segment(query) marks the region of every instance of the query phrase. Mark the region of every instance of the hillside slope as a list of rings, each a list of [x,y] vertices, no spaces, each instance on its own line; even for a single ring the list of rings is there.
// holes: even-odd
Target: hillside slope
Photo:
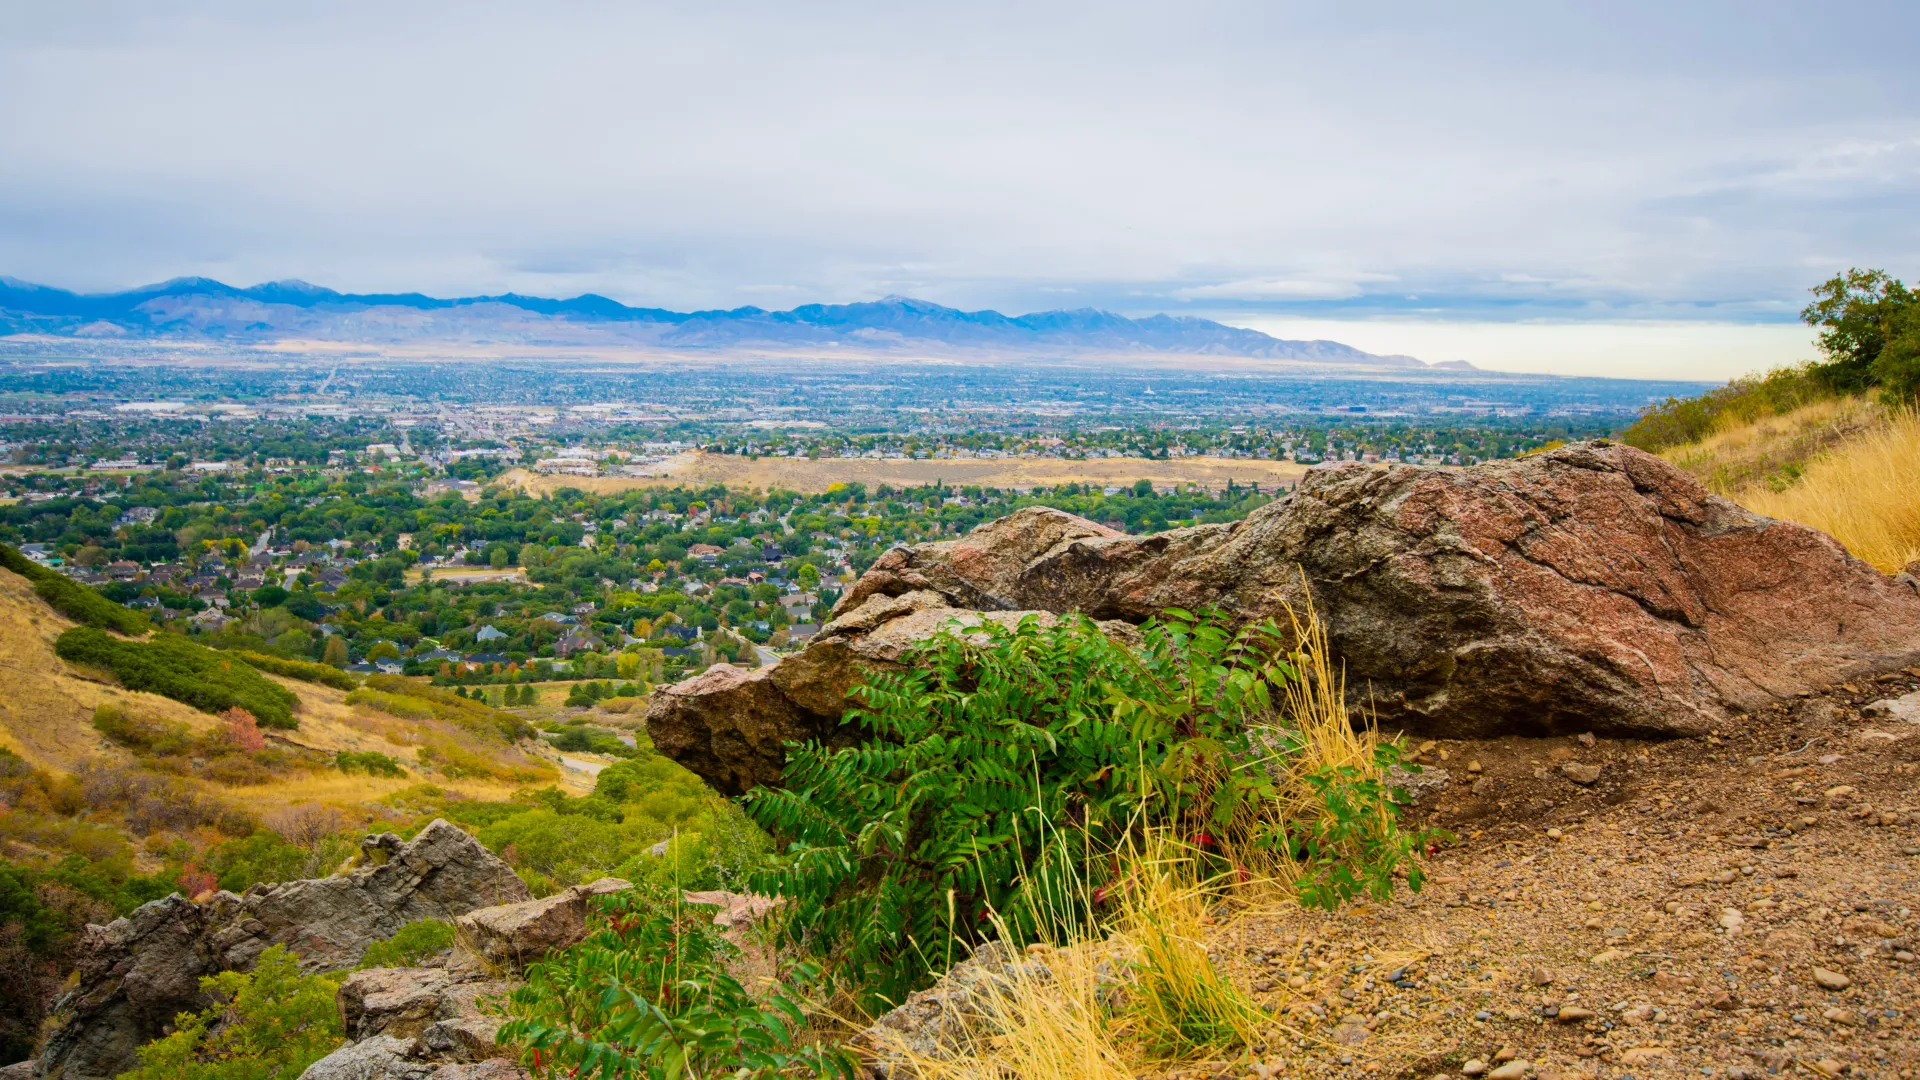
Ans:
[[[1909,411],[1890,411],[1863,398],[1818,400],[1781,415],[1768,415],[1743,423],[1727,423],[1701,441],[1665,448],[1660,455],[1699,478],[1713,490],[1754,512],[1819,529],[1842,543],[1853,554],[1886,573],[1898,573],[1920,557],[1920,472],[1912,464],[1920,455],[1920,417]]]
[[[132,763],[132,756],[94,730],[93,715],[99,705],[115,706],[148,719],[185,725],[200,733],[218,728],[218,719],[167,697],[123,689],[108,675],[75,667],[54,655],[54,639],[75,625],[36,596],[27,580],[0,569],[0,744],[37,768],[68,774],[90,759],[121,764]],[[382,753],[399,761],[413,776],[402,778],[347,774],[327,769],[306,769],[261,785],[220,788],[224,797],[256,810],[270,810],[303,799],[357,803],[418,783],[424,772],[421,751],[444,733],[421,722],[391,715],[365,703],[348,704],[341,690],[268,675],[298,697],[296,730],[269,732],[270,741],[318,759],[341,751]],[[526,783],[512,779],[434,774],[433,781],[448,789],[476,798],[503,799]],[[591,778],[561,769],[557,780],[569,790],[590,790]],[[501,750],[517,764],[523,760],[522,750]]]
[[[209,730],[216,724],[214,718],[176,701],[151,694],[122,690],[109,677],[81,672],[54,656],[53,640],[75,625],[36,596],[28,580],[0,569],[0,672],[4,672],[4,689],[0,691],[0,744],[36,767],[68,773],[89,756],[118,753],[91,727],[94,709],[105,703],[130,707],[155,718],[187,724],[197,730]]]

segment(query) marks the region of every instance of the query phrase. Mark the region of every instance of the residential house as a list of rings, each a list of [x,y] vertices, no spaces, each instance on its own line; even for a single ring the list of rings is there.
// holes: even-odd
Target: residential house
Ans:
[[[483,642],[500,641],[508,639],[509,635],[501,631],[489,623],[482,627],[475,635],[476,641]]]
[[[555,656],[565,659],[579,652],[599,650],[604,645],[603,641],[595,634],[590,631],[574,631],[564,636],[554,643]]]

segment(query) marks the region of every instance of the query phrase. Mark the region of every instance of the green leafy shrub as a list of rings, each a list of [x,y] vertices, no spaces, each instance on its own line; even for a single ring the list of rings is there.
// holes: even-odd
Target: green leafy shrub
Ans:
[[[204,868],[214,875],[219,888],[240,894],[255,884],[298,880],[308,877],[312,864],[311,852],[289,842],[271,830],[260,829],[244,837],[227,840],[209,849],[204,859]]]
[[[180,1013],[173,1033],[139,1048],[137,1068],[120,1075],[126,1080],[294,1080],[312,1063],[339,1046],[344,1038],[335,1001],[339,976],[300,974],[298,958],[277,944],[261,954],[251,973],[227,972],[201,978],[201,989],[215,999],[215,1004],[199,1013]]]
[[[520,718],[477,701],[435,688],[424,681],[396,675],[371,675],[344,699],[349,704],[366,704],[396,716],[412,719],[435,719],[453,723],[475,733],[506,741],[530,737],[534,734],[533,728]]]
[[[638,890],[602,898],[592,934],[579,944],[530,967],[525,984],[510,995],[497,1041],[523,1049],[522,1061],[543,1075],[672,1080],[682,1077],[726,1076],[746,1080],[801,1076],[851,1078],[861,1074],[855,1059],[835,1045],[802,1042],[807,1020],[800,1003],[820,975],[817,966],[801,964],[766,991],[753,995],[724,971],[731,948],[712,927],[710,909],[680,904],[675,893]]]
[[[344,671],[326,664],[286,658],[250,650],[236,649],[228,652],[254,668],[286,677],[328,686],[345,691],[356,689],[357,682]]]
[[[563,751],[596,753],[616,757],[633,757],[638,752],[621,741],[612,731],[583,724],[570,724],[562,727],[550,741],[555,748]]]
[[[408,775],[398,760],[377,751],[366,751],[362,752],[340,751],[335,754],[335,765],[343,773],[361,772],[371,776],[402,778]]]
[[[128,689],[157,693],[215,715],[236,707],[251,713],[262,727],[297,728],[292,709],[298,697],[239,662],[174,634],[162,633],[145,642],[122,641],[94,627],[77,627],[64,632],[55,642],[56,655],[71,662],[106,668]]]
[[[425,919],[411,922],[402,927],[392,938],[370,944],[357,968],[361,969],[416,966],[420,961],[452,948],[456,931],[451,923],[443,920]]]
[[[0,544],[0,566],[30,580],[38,596],[56,610],[82,625],[112,630],[131,636],[144,635],[151,626],[144,614],[112,602],[95,590],[27,559],[11,546]]]
[[[1370,805],[1371,817],[1351,830],[1383,834],[1381,847],[1355,847],[1352,835],[1317,832],[1325,804],[1286,785],[1293,771],[1321,772],[1316,741],[1276,723],[1275,690],[1309,678],[1281,649],[1282,636],[1271,624],[1233,630],[1217,614],[1200,619],[1176,610],[1144,629],[1139,649],[1115,642],[1084,617],[1063,618],[1050,627],[1029,616],[1012,629],[988,622],[917,644],[900,673],[876,673],[852,692],[865,706],[848,714],[872,739],[837,751],[815,743],[791,745],[781,788],[750,792],[749,812],[789,846],[753,879],[753,890],[788,898],[787,932],[797,943],[824,957],[872,1010],[896,1003],[999,926],[1018,941],[1086,933],[1088,898],[1106,895],[1118,847],[1143,828],[1166,828],[1224,856],[1235,846],[1269,852],[1283,862],[1322,860],[1376,886],[1415,842],[1398,833],[1392,801]],[[1355,801],[1385,791],[1329,782]],[[1309,898],[1337,896],[1337,886]]]
[[[111,704],[96,707],[92,722],[94,727],[113,742],[137,753],[161,755],[178,755],[198,750],[201,740],[188,725],[139,716]]]
[[[1836,396],[1835,388],[1810,365],[1777,369],[1764,375],[1740,378],[1693,398],[1670,398],[1644,409],[1638,419],[1621,434],[1622,442],[1652,453],[1697,442],[1726,426],[1750,422],[1767,416],[1784,415],[1804,405]]]

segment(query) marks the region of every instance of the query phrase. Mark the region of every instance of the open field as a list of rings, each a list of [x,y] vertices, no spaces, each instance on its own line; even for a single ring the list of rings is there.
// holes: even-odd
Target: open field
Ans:
[[[1145,478],[1159,487],[1193,483],[1209,489],[1224,488],[1229,480],[1241,485],[1258,484],[1264,489],[1297,483],[1307,467],[1292,462],[1256,459],[1184,458],[1161,460],[1122,458],[1075,460],[1040,458],[924,460],[844,458],[760,458],[697,452],[677,456],[662,464],[659,476],[642,478],[548,476],[517,468],[505,474],[502,481],[534,495],[569,487],[599,495],[650,487],[725,485],[731,488],[766,490],[776,488],[810,494],[823,492],[834,483],[888,484],[909,487],[935,483],[1013,488],[1081,483],[1124,487]]]
[[[525,571],[521,568],[496,568],[474,566],[454,570],[434,569],[432,580],[445,584],[474,584],[492,582],[526,583]],[[422,580],[423,572],[418,566],[407,568],[403,579],[409,584],[416,584]]]

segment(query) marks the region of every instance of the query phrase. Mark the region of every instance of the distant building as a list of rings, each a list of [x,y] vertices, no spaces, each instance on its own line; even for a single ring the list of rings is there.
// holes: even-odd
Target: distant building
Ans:
[[[553,644],[555,655],[564,659],[582,651],[595,651],[603,647],[603,642],[598,636],[590,632],[581,632],[577,631],[564,636]]]
[[[490,624],[481,628],[475,635],[477,641],[484,642],[505,640],[510,636]]]

